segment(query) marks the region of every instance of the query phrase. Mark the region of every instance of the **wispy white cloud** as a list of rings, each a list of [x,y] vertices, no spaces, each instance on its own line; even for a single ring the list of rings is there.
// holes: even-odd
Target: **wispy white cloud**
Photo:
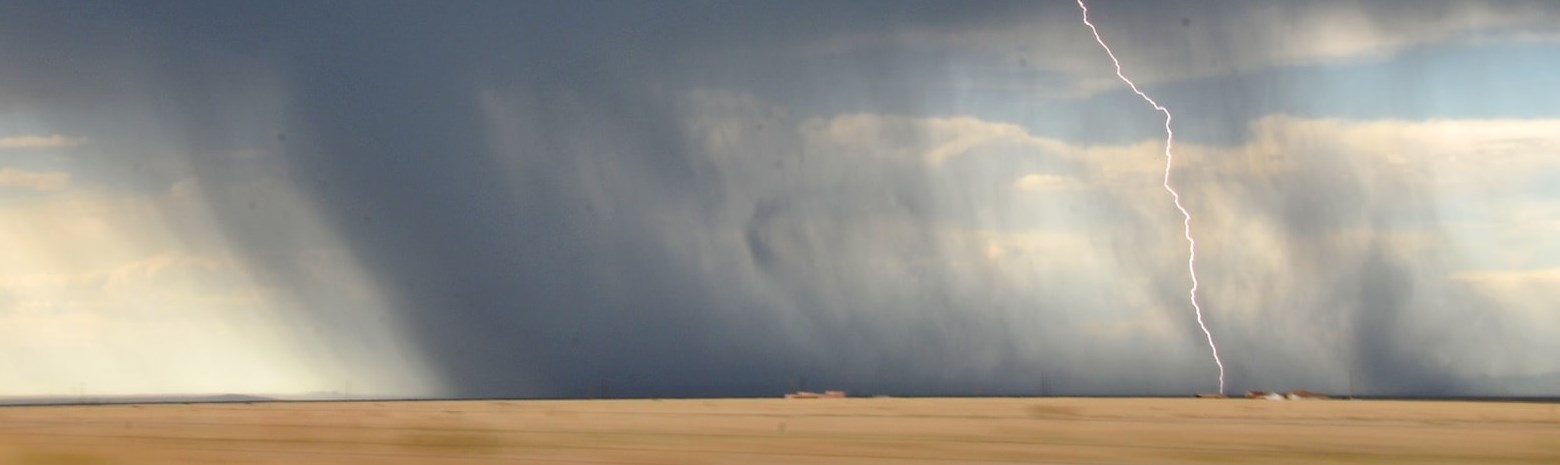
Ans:
[[[1484,43],[1521,41],[1552,42],[1560,39],[1553,25],[1560,21],[1560,8],[1553,3],[1533,1],[1485,2],[1426,1],[1412,2],[1323,1],[1319,2],[1242,2],[1152,6],[1132,5],[1120,8],[1105,4],[1092,7],[1093,18],[1131,76],[1141,84],[1245,73],[1272,68],[1360,60],[1383,59],[1410,49],[1462,40]],[[1036,91],[1032,95],[1087,95],[1121,86],[1073,8],[1048,10],[1032,16],[1011,16],[955,27],[937,24],[827,38],[813,47],[820,51],[839,52],[895,45],[961,50],[993,58],[1014,70],[1033,68],[1058,73],[1071,79],[1067,90]],[[1139,14],[1122,14],[1124,9],[1146,10]],[[1180,25],[1180,18],[1188,18],[1187,26]]]
[[[23,189],[41,192],[55,192],[67,189],[71,182],[71,177],[68,173],[60,172],[32,172],[9,167],[0,168],[0,187]]]
[[[1521,270],[1498,270],[1468,271],[1458,272],[1451,275],[1452,279],[1498,288],[1520,288],[1529,287],[1551,289],[1560,289],[1560,267],[1552,268]]]
[[[1021,177],[1013,183],[1013,187],[1020,191],[1032,191],[1051,190],[1072,189],[1082,187],[1085,185],[1075,178],[1053,174],[1039,173],[1033,173]]]
[[[1524,187],[1524,180],[1551,174],[1560,174],[1560,119],[1446,119],[1425,121],[1379,120],[1309,119],[1284,116],[1272,116],[1253,122],[1253,140],[1240,150],[1256,155],[1245,159],[1266,161],[1270,167],[1285,166],[1291,169],[1300,167],[1306,162],[1305,151],[1334,151],[1346,153],[1405,172],[1431,176],[1436,185],[1449,189],[1489,191]],[[1229,157],[1231,153],[1205,149],[1196,155],[1207,161],[1210,157]]]
[[[44,136],[32,135],[0,137],[0,149],[40,149],[65,148],[79,146],[87,143],[88,139],[81,137],[70,137],[57,134]]]
[[[978,151],[988,151],[994,148],[1014,148],[1023,147],[1027,150],[1063,150],[1065,145],[1057,140],[1034,136],[1021,126],[1012,123],[988,121],[970,117],[924,118],[869,114],[853,114],[808,120],[800,128],[806,138],[819,143],[826,143],[857,154],[909,161],[915,161],[935,166]]]

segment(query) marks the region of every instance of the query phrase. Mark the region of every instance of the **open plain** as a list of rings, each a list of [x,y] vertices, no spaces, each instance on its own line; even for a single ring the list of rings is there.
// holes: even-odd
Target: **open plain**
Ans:
[[[1114,398],[850,398],[846,399],[576,400],[245,403],[0,407],[0,463],[28,465],[208,464],[357,464],[492,463],[579,464],[738,464],[1031,463],[1035,464],[1208,463],[1413,463],[1560,464],[1560,405],[1548,403]]]

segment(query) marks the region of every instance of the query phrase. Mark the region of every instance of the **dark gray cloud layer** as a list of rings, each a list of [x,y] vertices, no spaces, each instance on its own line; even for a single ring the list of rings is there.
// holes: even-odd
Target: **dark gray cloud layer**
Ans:
[[[859,27],[946,20],[970,11],[951,3],[913,3],[793,6],[687,2],[659,5],[584,2],[567,5],[469,4],[461,8],[429,4],[338,3],[334,4],[26,4],[9,6],[5,62],[31,66],[7,66],[7,103],[65,120],[123,100],[147,100],[187,136],[197,172],[209,186],[238,175],[204,154],[253,145],[258,135],[277,138],[260,145],[284,155],[291,180],[313,200],[393,298],[394,311],[460,395],[580,395],[607,385],[628,394],[768,394],[787,387],[810,370],[801,357],[791,357],[755,303],[698,281],[685,257],[670,256],[635,226],[654,212],[638,202],[704,207],[718,199],[711,172],[683,147],[676,112],[677,78],[700,73],[700,51],[725,48],[763,53],[783,41]],[[209,200],[234,241],[262,275],[285,289],[319,289],[317,284],[296,281],[298,264],[279,251],[251,201],[217,188]],[[482,91],[531,95],[518,110],[534,120],[526,141],[495,154],[479,102]],[[279,81],[285,92],[283,127],[245,127],[232,98],[263,79]],[[573,172],[592,162],[631,166],[627,198],[587,199],[569,180]],[[351,345],[350,321],[335,321],[323,307],[317,315],[295,315],[301,325],[324,325]],[[755,313],[732,324],[717,321],[709,314],[743,306]],[[903,383],[885,376],[867,378],[886,391]],[[939,367],[926,367],[910,378],[940,379]],[[521,159],[526,167],[517,171],[501,164],[504,158]],[[925,382],[904,384],[906,391],[925,390]],[[837,368],[819,365],[820,380]]]
[[[799,118],[736,109],[720,113],[755,143],[734,163],[690,136],[691,90],[744,83],[798,108],[937,115],[941,110],[905,74],[927,73],[952,55],[918,55],[889,46],[827,58],[830,66],[792,68],[799,52],[830,38],[914,30],[961,30],[1012,15],[1075,15],[1069,2],[852,2],[848,3],[612,2],[445,4],[407,2],[269,3],[44,3],[8,5],[0,16],[0,104],[62,120],[84,119],[119,100],[154,110],[179,135],[232,244],[270,284],[304,293],[330,293],[328,283],[306,283],[263,215],[243,193],[219,188],[250,175],[206,154],[259,146],[280,155],[286,179],[311,201],[389,296],[386,316],[402,324],[458,396],[769,395],[799,386],[891,393],[1022,393],[1039,391],[1086,393],[1178,392],[1204,385],[1211,373],[1199,353],[1120,341],[1094,348],[1067,307],[1105,310],[1119,303],[1107,291],[1079,289],[1062,278],[1016,290],[941,265],[965,253],[938,231],[968,220],[983,198],[920,165],[833,162],[774,132],[795,131]],[[1452,307],[1489,305],[1457,291],[1424,293],[1422,279],[1444,267],[1415,263],[1388,248],[1333,243],[1311,232],[1354,221],[1369,232],[1403,214],[1434,210],[1413,180],[1387,187],[1347,161],[1321,158],[1299,177],[1223,179],[1292,233],[1285,244],[1316,263],[1293,263],[1297,277],[1327,290],[1304,301],[1325,311],[1264,302],[1314,319],[1303,330],[1338,328],[1355,356],[1346,363],[1361,387],[1379,392],[1467,392],[1448,370],[1415,354],[1446,326],[1468,327]],[[1281,369],[1289,352],[1263,353],[1262,328],[1226,331],[1234,387],[1268,387],[1265,380],[1293,380]],[[1128,197],[1091,201],[1122,263],[1177,243],[1142,229]],[[318,308],[289,317],[352,345],[353,321]],[[1150,273],[1163,300],[1178,303],[1185,285],[1177,262]],[[256,125],[249,101],[270,101],[280,116]],[[1423,300],[1442,300],[1424,323]],[[1240,266],[1213,258],[1211,269]],[[1337,388],[1341,374],[1322,382]]]

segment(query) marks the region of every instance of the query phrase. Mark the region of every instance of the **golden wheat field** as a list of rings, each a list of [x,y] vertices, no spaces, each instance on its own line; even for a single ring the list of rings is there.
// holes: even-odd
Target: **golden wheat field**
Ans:
[[[972,398],[852,398],[797,400],[769,399],[244,403],[0,407],[0,463],[25,465],[204,464],[421,464],[432,463],[619,464],[914,464],[1329,463],[1360,464],[1417,463],[1560,464],[1560,407],[1555,404],[1336,400],[1278,401],[1220,399]]]

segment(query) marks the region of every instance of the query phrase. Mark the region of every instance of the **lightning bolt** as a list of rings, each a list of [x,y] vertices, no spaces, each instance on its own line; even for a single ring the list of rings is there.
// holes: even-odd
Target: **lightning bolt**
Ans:
[[[1083,23],[1088,26],[1097,42],[1104,50],[1114,64],[1116,76],[1130,87],[1132,91],[1148,103],[1156,110],[1164,114],[1166,138],[1164,154],[1166,159],[1163,186],[1171,195],[1175,205],[1183,217],[1183,233],[1188,244],[1189,256],[1187,264],[1192,283],[1189,292],[1190,302],[1194,309],[1197,323],[1206,336],[1215,363],[1219,370],[1218,393],[1223,394],[1225,390],[1225,369],[1220,358],[1214,338],[1204,320],[1202,310],[1197,299],[1198,283],[1196,271],[1196,242],[1191,232],[1192,216],[1182,204],[1178,193],[1171,185],[1172,166],[1174,161],[1173,148],[1174,133],[1172,127],[1173,116],[1167,108],[1159,104],[1139,88],[1123,73],[1121,64],[1113,52],[1100,35],[1096,27],[1089,19],[1087,6],[1083,0],[1078,0],[1078,5],[1082,11]]]

